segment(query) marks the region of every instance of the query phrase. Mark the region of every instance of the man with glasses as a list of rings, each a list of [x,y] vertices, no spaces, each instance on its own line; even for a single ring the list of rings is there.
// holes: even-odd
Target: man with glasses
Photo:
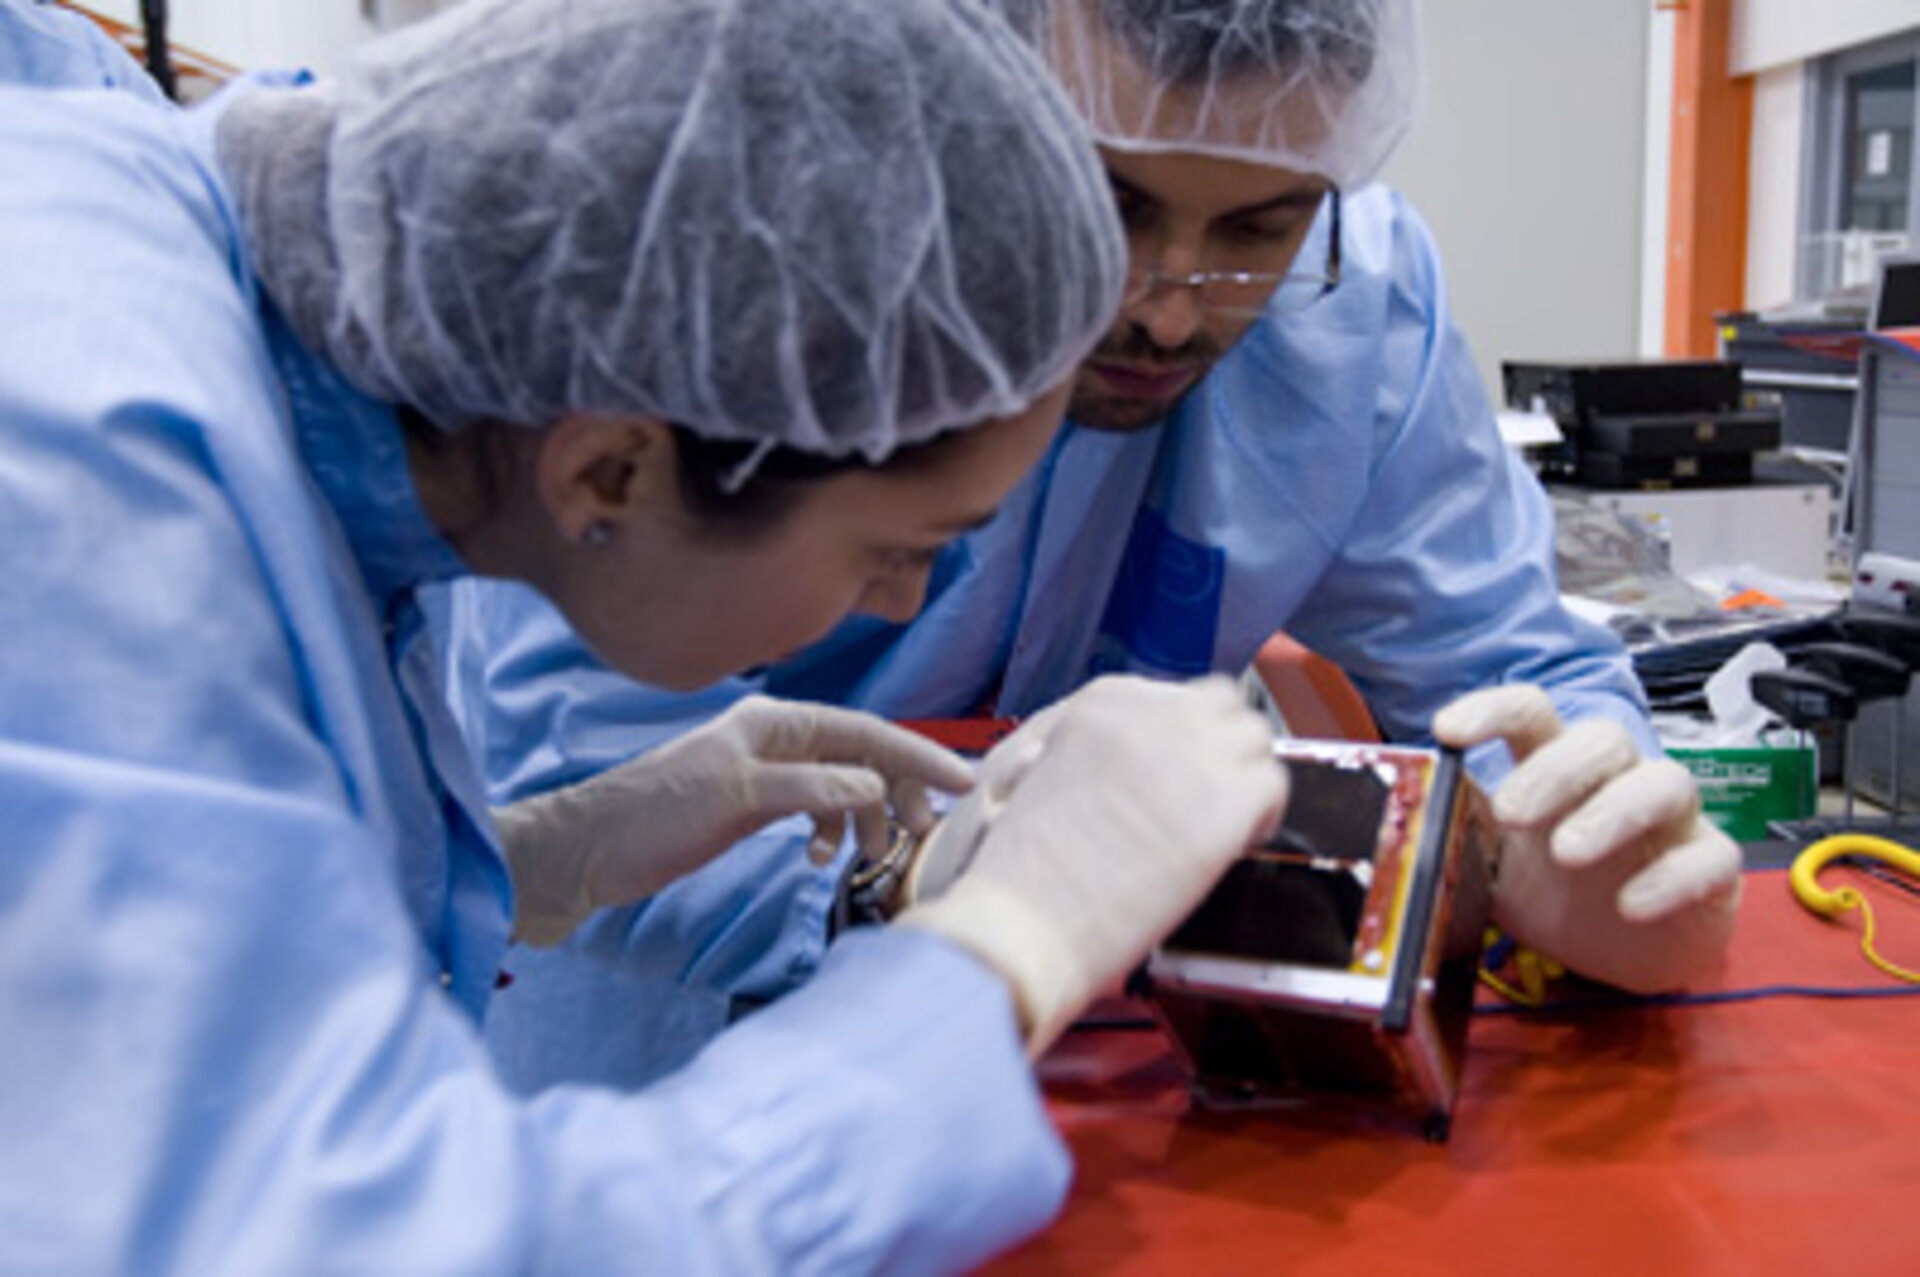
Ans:
[[[1110,332],[1080,368],[1063,436],[991,523],[968,534],[932,562],[925,610],[907,626],[859,618],[792,658],[694,699],[662,697],[593,668],[554,617],[510,595],[471,591],[450,601],[452,653],[469,733],[484,746],[501,801],[590,774],[672,734],[749,690],[852,704],[902,718],[1030,714],[1108,670],[1177,678],[1242,669],[1281,630],[1345,668],[1388,738],[1465,746],[1504,823],[1498,917],[1516,935],[1587,975],[1634,988],[1673,987],[1717,964],[1732,930],[1739,852],[1703,820],[1692,780],[1658,755],[1637,681],[1617,640],[1565,611],[1554,584],[1551,511],[1536,483],[1503,447],[1474,364],[1451,319],[1436,249],[1418,217],[1395,193],[1369,183],[1410,123],[1418,68],[1412,0],[999,0],[1064,83],[1099,141],[1132,250],[1131,284]],[[799,852],[806,830],[775,826],[643,908],[598,917],[568,951],[519,954],[516,987],[496,1001],[489,1029],[507,1076],[528,1087],[571,1075],[630,1085],[677,1064],[742,1005],[806,978],[827,942],[844,860],[817,869]],[[627,1025],[658,1021],[660,1000],[674,1001],[685,1034],[637,1040]],[[636,969],[627,955],[663,952],[662,935],[678,936],[679,964]]]

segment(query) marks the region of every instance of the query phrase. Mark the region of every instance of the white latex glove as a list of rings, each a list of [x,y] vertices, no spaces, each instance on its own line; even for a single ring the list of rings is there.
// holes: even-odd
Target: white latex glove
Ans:
[[[1095,995],[1124,978],[1199,902],[1236,856],[1276,827],[1286,799],[1286,772],[1274,757],[1266,720],[1244,704],[1232,681],[1218,677],[1183,685],[1116,676],[1096,681],[1029,722],[994,750],[982,768],[983,786],[955,807],[957,838],[978,837],[977,851],[944,893],[904,910],[896,924],[936,932],[972,952],[1008,981],[1032,1054],[1043,1051]]]
[[[1564,728],[1546,692],[1533,685],[1510,685],[1467,694],[1441,710],[1432,723],[1437,740],[1462,749],[1498,738],[1506,741],[1517,765],[1491,797],[1500,846],[1493,919],[1515,939],[1587,977],[1637,992],[1659,992],[1694,981],[1719,966],[1731,941],[1742,884],[1740,849],[1704,818],[1695,780],[1677,761],[1645,759],[1622,726],[1609,720],[1586,720]]]
[[[889,841],[889,814],[917,833],[933,825],[928,787],[961,793],[973,784],[968,762],[923,737],[866,713],[749,695],[720,716],[670,743],[580,784],[519,802],[495,813],[515,887],[515,938],[532,945],[557,945],[592,909],[645,899],[773,820],[794,813],[809,813],[816,823],[808,854],[820,865],[833,857],[852,818],[861,850],[869,859],[883,854]]]
[[[975,769],[973,789],[949,807],[920,846],[906,870],[888,913],[896,913],[916,903],[937,898],[972,864],[988,832],[1032,764],[1038,760],[1056,719],[1076,702],[1070,697],[1025,720],[1016,732],[997,744]]]

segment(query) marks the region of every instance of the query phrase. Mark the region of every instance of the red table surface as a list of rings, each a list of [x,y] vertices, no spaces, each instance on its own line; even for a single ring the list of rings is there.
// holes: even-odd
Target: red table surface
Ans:
[[[1076,1184],[1062,1217],[1043,1235],[988,1267],[989,1274],[1544,1274],[1920,1274],[1920,997],[1833,999],[1797,995],[1703,1004],[1579,1007],[1475,1017],[1450,1142],[1436,1146],[1400,1129],[1346,1119],[1212,1114],[1190,1108],[1178,1067],[1159,1033],[1142,1027],[1074,1032],[1041,1063],[1052,1111],[1077,1160]],[[1726,977],[1700,993],[1779,985],[1902,990],[1860,957],[1857,918],[1841,926],[1811,916],[1791,898],[1783,871],[1752,872]],[[1875,907],[1881,953],[1901,966],[1920,967],[1920,900],[1839,870],[1823,877],[1859,881]]]

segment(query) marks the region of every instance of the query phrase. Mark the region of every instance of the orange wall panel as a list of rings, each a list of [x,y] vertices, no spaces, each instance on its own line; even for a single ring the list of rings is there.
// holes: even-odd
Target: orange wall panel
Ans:
[[[1733,0],[1669,0],[1676,16],[1664,350],[1671,357],[1712,357],[1717,351],[1714,315],[1744,305],[1752,99],[1752,79],[1728,73]]]

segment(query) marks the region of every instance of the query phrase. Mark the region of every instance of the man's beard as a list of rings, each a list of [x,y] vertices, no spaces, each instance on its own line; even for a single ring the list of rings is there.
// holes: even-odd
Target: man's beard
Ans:
[[[1140,325],[1129,324],[1121,334],[1107,336],[1084,360],[1069,403],[1067,418],[1077,425],[1096,430],[1128,432],[1150,428],[1169,418],[1225,352],[1221,345],[1204,332],[1198,332],[1187,342],[1171,351],[1157,345]],[[1156,374],[1190,373],[1191,378],[1181,392],[1169,398],[1141,398],[1115,393],[1103,386],[1095,386],[1085,368],[1097,364],[1118,364]]]

